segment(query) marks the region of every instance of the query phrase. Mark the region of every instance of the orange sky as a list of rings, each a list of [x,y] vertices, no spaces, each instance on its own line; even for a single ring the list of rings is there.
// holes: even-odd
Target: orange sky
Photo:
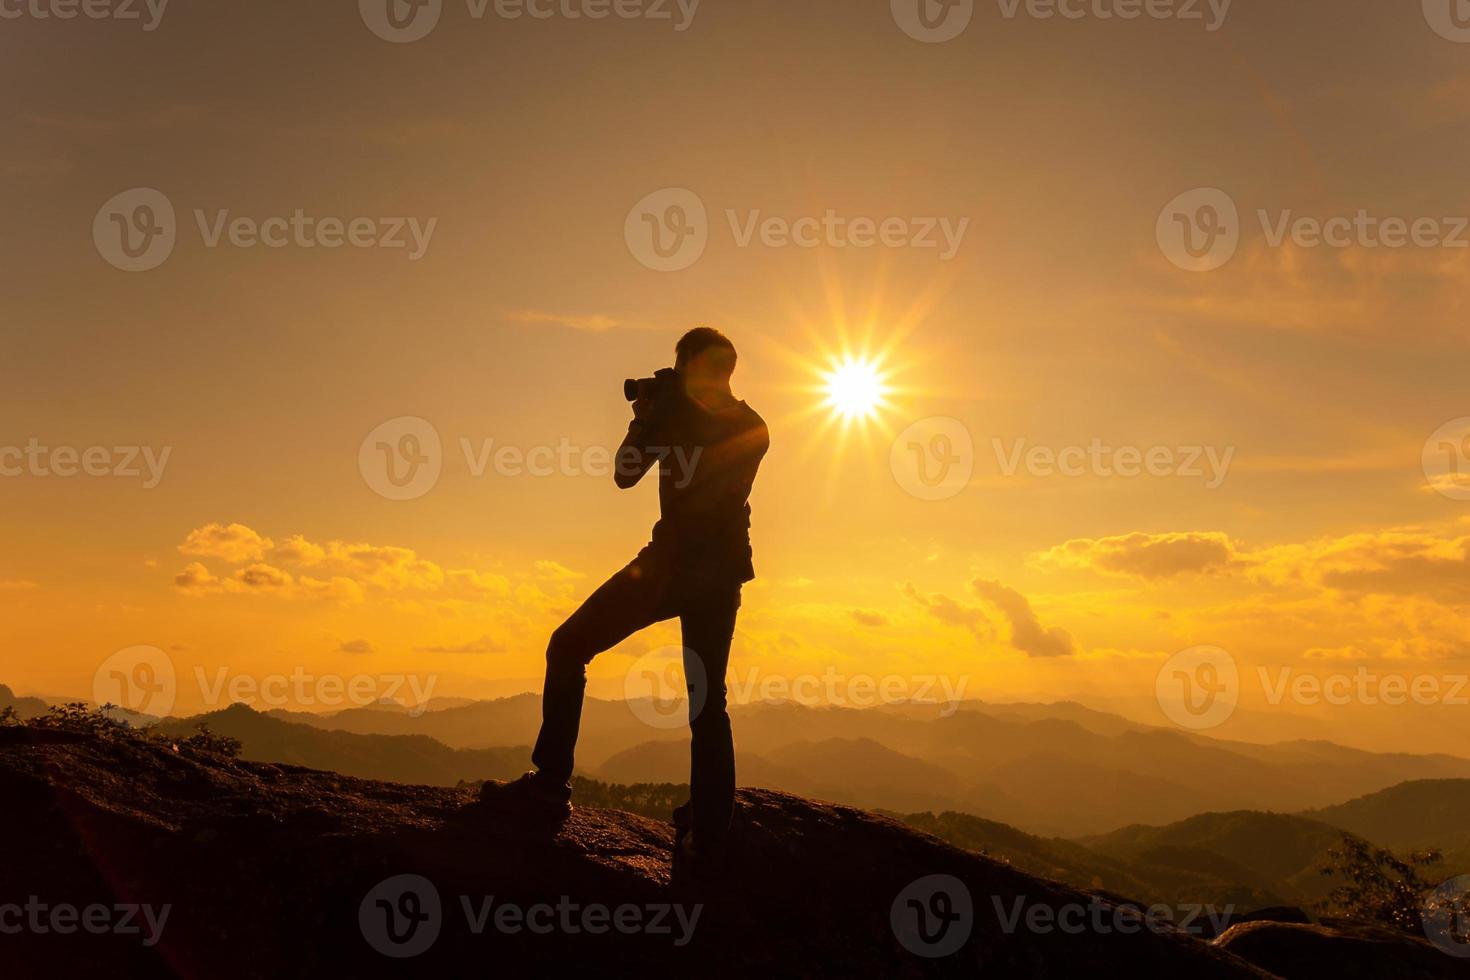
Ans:
[[[1282,670],[1453,680],[1469,673],[1470,507],[1450,473],[1430,487],[1422,455],[1463,451],[1464,394],[1466,250],[1454,244],[1455,216],[1470,214],[1460,169],[1470,112],[1470,47],[1439,35],[1415,3],[1234,4],[1216,31],[1190,20],[1040,19],[983,2],[953,40],[928,44],[904,34],[888,4],[705,2],[660,18],[507,19],[450,2],[422,40],[393,44],[374,35],[351,5],[169,5],[152,31],[129,22],[19,18],[0,31],[5,147],[0,467],[6,545],[0,559],[0,680],[23,692],[86,696],[109,655],[140,644],[167,650],[179,677],[178,711],[214,706],[195,678],[293,675],[433,678],[435,695],[486,696],[536,687],[548,630],[642,543],[657,509],[651,485],[626,494],[592,475],[475,475],[463,449],[616,446],[627,417],[619,382],[668,363],[677,334],[698,322],[720,326],[741,348],[735,387],[771,424],[773,444],[753,496],[757,581],[748,588],[735,650],[736,680],[825,676],[944,680],[965,697],[1079,699],[1160,721],[1154,681],[1168,656],[1202,644],[1228,650],[1243,675],[1240,713],[1217,734],[1318,733],[1368,746],[1426,747],[1453,706],[1269,703]],[[380,423],[422,417],[441,438],[440,478],[422,497],[387,500],[363,477],[358,450]],[[120,272],[93,235],[115,194],[153,188],[175,212],[173,251],[155,269]],[[1214,271],[1186,271],[1170,261],[1165,204],[1196,188],[1220,188],[1238,211],[1233,257]],[[943,500],[921,499],[889,450],[901,431],[935,416],[955,420],[972,444],[970,479]],[[893,391],[878,419],[845,430],[831,423],[812,384],[828,355],[846,351],[884,356]],[[666,188],[685,188],[701,206],[703,251],[686,268],[658,272],[633,234],[650,194],[662,219]],[[1343,247],[1272,241],[1282,220],[1359,214],[1433,223],[1446,242],[1390,248],[1355,231]],[[57,476],[3,450],[147,446],[161,477]],[[1199,456],[1200,476],[1102,473],[1092,445]],[[633,659],[677,638],[669,627],[635,639],[593,666],[593,692],[619,696]],[[307,247],[287,229],[298,210],[318,235],[365,217],[364,239],[396,234],[406,247]],[[815,236],[813,248],[788,242],[772,218]],[[1048,471],[1047,451],[1081,465],[1080,476]],[[258,225],[282,245],[244,247]]]

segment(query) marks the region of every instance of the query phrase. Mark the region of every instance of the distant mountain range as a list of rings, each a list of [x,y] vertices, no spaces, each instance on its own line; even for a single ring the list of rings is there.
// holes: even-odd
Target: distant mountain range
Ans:
[[[1249,809],[1292,812],[1330,805],[1416,778],[1470,778],[1470,760],[1452,756],[1372,753],[1315,740],[1262,745],[1229,741],[1144,725],[1068,702],[1054,705],[992,705],[967,701],[952,714],[936,705],[902,705],[864,710],[764,703],[733,707],[741,782],[895,811],[952,810],[968,812],[1051,836],[1099,835],[1133,823],[1169,823],[1201,812]],[[540,698],[528,694],[421,712],[361,707],[328,715],[272,710],[270,716],[319,728],[378,735],[426,735],[457,748],[484,748],[529,742],[540,722]],[[679,729],[664,731],[646,726],[628,703],[588,698],[584,711],[578,765],[588,775],[616,782],[687,780],[687,736]]]
[[[761,703],[732,707],[740,782],[896,812],[961,811],[1049,837],[1103,835],[1134,824],[1167,825],[1201,813],[1252,810],[1292,813],[1333,806],[1411,780],[1470,779],[1470,759],[1441,754],[1373,753],[1321,741],[1293,741],[1264,746],[1145,725],[1072,702],[998,705],[964,701],[960,705],[902,704],[870,709],[816,708],[789,703]],[[248,757],[281,759],[377,778],[437,784],[499,776],[528,763],[526,749],[540,725],[541,698],[524,694],[492,701],[433,701],[422,711],[384,704],[322,714],[281,710],[201,716],[219,731],[243,739]],[[686,730],[649,727],[637,702],[586,699],[577,759],[581,773],[615,783],[682,782],[689,778]],[[33,713],[40,704],[0,688],[0,706],[10,701]],[[192,729],[194,719],[168,720],[170,730]],[[286,728],[265,726],[265,719],[290,725]]]
[[[1242,811],[1202,813],[1164,826],[1135,825],[1102,835],[1073,840],[1033,836],[1005,824],[962,813],[915,813],[898,816],[901,821],[965,848],[1006,860],[1020,869],[1080,887],[1174,904],[1205,903],[1222,910],[1232,906],[1239,912],[1280,905],[1311,907],[1325,896],[1335,882],[1319,872],[1346,832],[1402,854],[1415,847],[1436,847],[1445,850],[1445,861],[1429,876],[1444,880],[1470,871],[1470,849],[1454,843],[1465,835],[1464,808],[1458,821],[1441,817],[1470,798],[1470,780],[1428,780],[1405,783],[1343,805],[1300,814]]]
[[[243,758],[254,761],[280,762],[365,778],[437,786],[453,786],[461,782],[488,778],[509,779],[530,768],[530,746],[484,749],[453,749],[425,735],[371,735],[321,729],[268,716],[238,704],[226,709],[187,719],[171,719],[157,726],[163,732],[183,737],[194,732],[198,723],[206,724],[211,732],[241,740]]]
[[[954,844],[1008,860],[1024,870],[1088,888],[1173,902],[1206,902],[1245,909],[1316,902],[1331,885],[1317,870],[1345,832],[1399,852],[1433,847],[1445,852],[1444,876],[1470,870],[1470,761],[1451,756],[1370,753],[1315,740],[1256,746],[1152,727],[1077,705],[967,705],[952,714],[932,705],[901,705],[860,711],[764,703],[734,708],[740,782],[887,812]],[[244,759],[285,763],[378,780],[445,786],[513,776],[530,766],[528,744],[540,721],[540,698],[522,695],[493,701],[432,703],[425,712],[380,704],[329,714],[253,710],[243,705],[158,725],[161,731],[183,737],[200,725],[242,741]],[[688,783],[689,761],[686,732],[649,728],[629,703],[587,699],[582,730],[581,773],[612,784]],[[0,702],[24,718],[45,712],[47,703],[0,686]]]

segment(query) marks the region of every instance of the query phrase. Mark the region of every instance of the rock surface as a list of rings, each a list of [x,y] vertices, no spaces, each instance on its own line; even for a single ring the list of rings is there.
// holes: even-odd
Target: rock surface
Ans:
[[[865,812],[766,791],[740,791],[741,842],[728,878],[715,887],[673,874],[671,825],[614,810],[578,809],[561,827],[522,814],[488,811],[465,791],[383,783],[150,743],[136,737],[0,728],[0,795],[7,848],[0,902],[38,906],[19,933],[2,937],[7,976],[133,975],[198,977],[559,975],[578,966],[610,976],[922,977],[1268,977],[1235,954],[1262,945],[1247,934],[1212,945],[1176,931],[1140,928],[1105,900],[1024,873]],[[118,905],[170,910],[158,942],[150,948],[141,934],[58,932],[57,907],[105,906],[115,922]],[[1103,927],[1063,928],[1048,922],[1068,908]],[[932,945],[917,937],[917,909],[924,909]],[[937,893],[927,882],[933,875],[949,876]],[[944,930],[934,923],[959,914]],[[966,892],[973,914],[963,919]]]
[[[1234,925],[1215,940],[1216,945],[1257,963],[1285,980],[1455,980],[1470,977],[1470,959],[1452,956],[1424,940],[1393,930],[1365,924],[1335,920],[1328,923],[1305,924],[1262,921]]]

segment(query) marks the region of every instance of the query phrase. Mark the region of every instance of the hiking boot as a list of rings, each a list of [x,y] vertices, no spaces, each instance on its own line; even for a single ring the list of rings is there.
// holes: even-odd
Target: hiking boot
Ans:
[[[564,818],[572,811],[570,783],[559,783],[535,771],[529,771],[512,781],[487,780],[481,787],[480,800],[487,805],[523,808],[555,818]]]

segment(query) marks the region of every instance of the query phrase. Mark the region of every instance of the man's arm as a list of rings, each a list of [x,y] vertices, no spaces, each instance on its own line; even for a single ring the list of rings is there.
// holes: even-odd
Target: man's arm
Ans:
[[[621,489],[631,489],[661,459],[660,455],[650,451],[650,447],[659,442],[655,401],[647,398],[640,398],[633,403],[634,418],[617,452],[614,463],[614,477],[616,485]]]

